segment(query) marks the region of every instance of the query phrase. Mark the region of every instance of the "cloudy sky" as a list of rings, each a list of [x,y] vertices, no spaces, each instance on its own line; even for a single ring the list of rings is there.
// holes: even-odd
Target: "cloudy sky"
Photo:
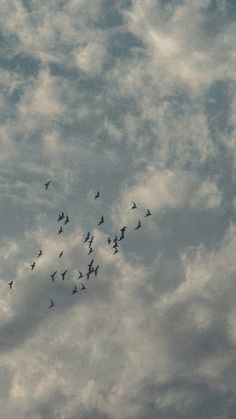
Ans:
[[[1,0],[0,75],[1,79],[0,200],[0,410],[2,419],[231,419],[235,418],[236,356],[236,139],[236,56],[235,52],[236,2],[230,0]],[[93,262],[100,265],[98,275],[84,281],[88,289],[71,296],[74,285],[80,288],[79,271],[85,273],[91,258],[83,241],[88,231],[94,235]],[[123,225],[129,226],[115,256],[106,241],[108,236],[114,237]],[[62,210],[69,215],[70,221],[59,236],[57,217]],[[58,273],[53,284],[49,276],[56,269]],[[58,274],[68,269],[64,282]],[[48,180],[53,180],[47,191],[43,184]],[[139,218],[143,228],[134,230]],[[51,297],[56,306],[48,310]],[[35,259],[37,265],[32,272],[30,266]],[[153,216],[144,217],[148,207]],[[93,200],[98,189],[102,197]],[[97,226],[103,214],[105,223]],[[62,249],[65,255],[59,260],[58,255]],[[131,210],[133,200],[139,208]],[[36,258],[40,248],[44,256]],[[14,283],[11,291],[8,284],[12,279]]]

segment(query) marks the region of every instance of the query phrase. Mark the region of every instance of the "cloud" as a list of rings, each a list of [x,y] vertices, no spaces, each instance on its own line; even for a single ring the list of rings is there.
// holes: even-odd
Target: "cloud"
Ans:
[[[1,198],[0,287],[1,291],[0,354],[0,405],[2,417],[11,419],[68,418],[105,419],[184,418],[232,418],[235,411],[235,257],[235,156],[234,145],[235,105],[234,4],[226,1],[199,1],[125,0],[88,2],[84,0],[23,2],[12,0],[4,3],[1,11],[2,41],[1,77],[3,86],[1,100],[1,151],[0,186]],[[98,276],[82,277],[87,289],[81,292],[78,271],[86,273],[91,258],[99,267]],[[124,240],[118,241],[119,251],[115,256],[106,239],[118,235],[123,224],[128,226]],[[59,224],[56,219],[62,210],[71,217],[62,235],[57,235]],[[92,258],[88,255],[88,248],[83,242],[88,231],[94,235]],[[59,274],[66,269],[68,273],[64,282]],[[57,274],[54,284],[49,275],[56,270]],[[52,182],[47,192],[44,184],[49,178]],[[76,284],[80,292],[72,296],[72,289]],[[153,216],[145,218],[146,208],[151,210]],[[138,210],[130,210],[133,201],[137,202]],[[97,223],[103,214],[105,222],[101,227]],[[12,278],[15,282],[11,291],[7,284]],[[51,297],[55,303],[54,309],[48,309]],[[139,218],[143,228],[135,231]],[[30,266],[34,259],[37,266],[32,272]],[[43,257],[37,258],[38,250],[43,249]],[[98,189],[102,197],[93,200]]]

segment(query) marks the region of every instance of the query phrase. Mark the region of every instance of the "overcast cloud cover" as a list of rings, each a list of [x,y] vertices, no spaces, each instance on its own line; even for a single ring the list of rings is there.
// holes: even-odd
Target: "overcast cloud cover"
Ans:
[[[0,69],[1,73],[0,204],[0,417],[6,419],[234,419],[236,410],[236,181],[236,56],[235,52],[236,4],[234,0],[1,0]],[[88,229],[95,235],[94,258],[100,265],[99,275],[86,282],[87,290],[72,296],[71,291],[76,283],[79,287],[78,270],[85,272],[89,260],[83,241]],[[118,255],[113,255],[106,242],[107,235],[115,235],[124,224],[129,225]],[[62,209],[72,219],[59,237],[57,216]],[[69,269],[64,283],[58,276],[53,284],[49,275],[56,269],[60,272]],[[134,231],[138,219],[142,220],[142,230]],[[137,212],[129,210],[134,200],[138,206]],[[97,224],[102,214],[106,220],[100,228]],[[95,201],[94,194],[99,188],[102,197]],[[151,209],[152,217],[145,218],[146,207]],[[52,183],[46,192],[43,184],[50,179]],[[45,253],[40,259],[36,258],[39,248]],[[50,297],[56,306],[48,311]],[[37,267],[32,272],[30,266],[35,259]],[[14,280],[12,291],[7,285],[10,280]],[[58,260],[58,254],[63,248],[64,256]]]

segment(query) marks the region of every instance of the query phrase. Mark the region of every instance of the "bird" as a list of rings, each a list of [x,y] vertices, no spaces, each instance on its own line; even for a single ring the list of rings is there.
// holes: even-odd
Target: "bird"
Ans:
[[[67,214],[64,224],[65,225],[69,222],[70,222],[68,215]]]
[[[61,214],[59,214],[57,222],[58,220],[58,222],[61,221],[64,217],[65,216],[63,210]]]
[[[94,271],[94,268],[93,267],[89,267],[89,271],[86,273],[86,277],[88,281],[90,276]]]
[[[137,206],[135,202],[133,202],[133,204],[131,208],[132,209],[137,209]]]
[[[51,181],[49,181],[45,183],[45,185],[46,191],[51,183]]]
[[[102,225],[100,224],[104,223],[104,217],[102,216],[100,221],[99,221],[98,225]]]
[[[83,276],[83,275],[79,270],[79,278],[78,279],[82,278]]]
[[[76,284],[74,288],[72,291],[72,295],[74,295],[77,291],[77,289]]]
[[[98,264],[94,270],[95,277],[96,275],[97,277],[98,268],[99,270],[99,266]]]
[[[88,232],[87,235],[84,240],[84,243],[88,241],[90,237],[90,232]]]
[[[62,233],[63,231],[62,227],[60,227],[60,228],[57,234],[58,234],[58,235]]]
[[[36,257],[39,257],[43,254],[42,251],[43,250],[39,250],[38,256]]]
[[[83,290],[87,289],[87,288],[82,282],[81,286],[81,290]]]
[[[66,270],[62,273],[61,274],[63,281],[67,272],[67,270]]]
[[[141,228],[141,224],[140,220],[138,220],[138,224],[135,228],[136,231],[138,229]]]
[[[31,265],[31,270],[33,270],[35,268],[36,264],[34,261]]]
[[[149,209],[147,209],[147,211],[145,215],[145,217],[147,217],[152,215]]]
[[[100,197],[100,192],[98,190],[96,194],[94,197],[94,199],[98,199],[96,198]]]
[[[94,236],[92,235],[89,241],[89,246],[91,247],[92,244],[94,239]]]
[[[53,282],[54,282],[55,276],[57,272],[56,270],[54,273],[50,275]]]
[[[124,233],[121,233],[121,235],[119,239],[117,240],[122,241],[120,240],[124,239],[125,235],[124,237]]]
[[[62,250],[59,255],[59,258],[61,258],[64,252]]]
[[[54,307],[54,303],[52,299],[51,298],[51,302],[48,308],[49,309],[53,307]]]
[[[90,263],[91,264],[88,264],[89,269],[91,269],[94,261],[93,258]]]
[[[117,247],[116,247],[113,253],[114,254],[118,253],[120,251],[118,251]]]
[[[93,251],[92,247],[90,247],[89,250],[88,255],[90,255]]]
[[[125,226],[123,227],[119,230],[123,233],[126,231],[127,227],[128,226]]]
[[[15,281],[11,280],[13,281],[10,281],[10,283],[8,283],[10,289],[12,289],[13,283]]]
[[[109,237],[108,236],[107,241],[107,242],[109,246],[111,242],[111,238]]]
[[[114,248],[118,248],[118,243],[117,242],[111,247]]]

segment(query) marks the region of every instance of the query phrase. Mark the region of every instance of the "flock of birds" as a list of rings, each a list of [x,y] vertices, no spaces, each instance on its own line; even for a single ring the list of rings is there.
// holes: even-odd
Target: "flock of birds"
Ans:
[[[118,242],[125,238],[125,232],[128,226],[124,225],[120,230],[120,237],[116,236],[112,239],[111,237],[107,237],[107,244],[112,247],[113,251],[113,256],[119,252],[119,246]],[[99,264],[95,266],[94,263],[94,259],[92,259],[88,265],[88,270],[85,275],[87,280],[89,281],[90,275],[94,274],[96,278],[99,268]],[[63,219],[63,225],[61,225],[57,233],[57,235],[63,234],[63,227],[70,222],[69,216],[64,214],[63,210],[58,216],[57,222],[61,222]],[[93,251],[92,245],[95,237],[88,232],[83,242],[88,244],[88,257]],[[56,269],[50,276],[53,283],[58,272]],[[136,225],[135,230],[141,229],[142,225],[140,220],[138,220],[137,227]],[[63,280],[65,280],[66,274],[69,272],[66,270],[60,274]],[[82,281],[80,289],[82,291],[88,289]],[[50,180],[44,184],[47,191],[52,181]],[[100,193],[98,190],[94,196],[94,200],[100,198]],[[47,309],[49,309],[55,306],[54,302],[51,298],[50,304]],[[134,201],[130,209],[133,210],[137,209],[137,205]],[[146,212],[145,217],[148,217],[152,215],[148,207]],[[78,292],[77,286],[75,285],[72,291],[72,295]],[[104,223],[104,218],[103,215],[98,223],[99,226]],[[42,250],[40,249],[36,258],[40,258],[43,254]],[[10,289],[12,289],[14,281],[12,279],[8,284]],[[36,266],[35,260],[31,265],[31,270],[34,270]],[[83,273],[80,270],[78,280],[84,277]],[[59,253],[58,257],[61,258],[64,254],[63,250]]]

